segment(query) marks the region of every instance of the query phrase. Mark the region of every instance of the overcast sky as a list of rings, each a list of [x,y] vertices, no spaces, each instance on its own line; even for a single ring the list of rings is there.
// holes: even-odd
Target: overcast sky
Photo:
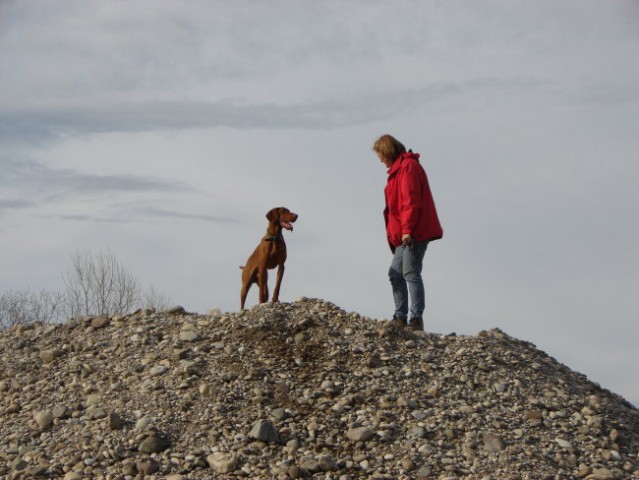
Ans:
[[[239,309],[240,269],[266,229],[266,211],[284,205],[300,215],[293,232],[285,232],[289,253],[281,294],[282,302],[303,296],[318,297],[373,318],[390,318],[394,308],[387,273],[391,255],[386,243],[382,214],[386,170],[370,149],[377,136],[390,132],[423,157],[445,234],[429,246],[423,271],[427,290],[426,329],[432,332],[470,334],[497,327],[536,346],[602,385],[639,404],[638,344],[639,230],[639,3],[632,1],[269,1],[1,1],[0,15],[0,289],[61,290],[72,252],[110,250],[146,289],[152,287],[189,310],[204,313],[213,306],[231,312]],[[257,302],[256,288],[249,293],[249,305]]]

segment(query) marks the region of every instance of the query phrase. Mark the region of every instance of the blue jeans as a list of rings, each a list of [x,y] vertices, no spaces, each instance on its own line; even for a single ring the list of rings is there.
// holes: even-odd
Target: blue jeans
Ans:
[[[393,295],[395,306],[395,316],[406,319],[408,315],[408,297],[410,291],[410,298],[411,302],[410,309],[411,317],[422,317],[425,306],[425,294],[423,281],[421,276],[423,260],[429,241],[425,240],[409,246],[401,246],[396,248],[389,271],[389,277],[392,287]]]

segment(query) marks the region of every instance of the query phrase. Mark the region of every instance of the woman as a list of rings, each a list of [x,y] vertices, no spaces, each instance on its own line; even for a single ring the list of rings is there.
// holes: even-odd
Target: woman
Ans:
[[[425,171],[419,162],[420,155],[406,150],[403,144],[390,135],[383,135],[375,142],[373,149],[382,163],[388,168],[388,178],[385,193],[386,206],[384,213],[388,243],[393,253],[389,274],[395,306],[395,312],[392,320],[395,325],[423,331],[423,313],[425,306],[425,298],[423,281],[421,276],[423,260],[429,241],[442,238],[443,231],[439,221]],[[410,321],[408,317],[409,309],[408,300],[410,292]]]

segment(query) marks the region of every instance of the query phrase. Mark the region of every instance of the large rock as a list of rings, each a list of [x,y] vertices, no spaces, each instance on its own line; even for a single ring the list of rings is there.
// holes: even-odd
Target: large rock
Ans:
[[[138,472],[146,476],[155,474],[159,471],[160,467],[159,463],[153,460],[148,460],[144,461],[136,461],[136,468]]]
[[[231,473],[237,469],[238,464],[238,460],[237,456],[231,453],[216,452],[212,454],[207,457],[207,461],[210,467],[218,473],[224,474],[227,473]]]
[[[95,329],[101,329],[107,327],[110,323],[111,320],[108,316],[104,315],[103,316],[99,316],[92,319],[91,322],[91,326]]]
[[[189,330],[184,330],[180,332],[179,337],[180,340],[184,342],[193,342],[198,341],[200,337],[196,331],[188,329]]]
[[[171,446],[170,441],[162,437],[154,436],[148,436],[142,441],[138,447],[138,451],[141,453],[149,454],[162,452]]]
[[[350,440],[354,442],[365,442],[371,439],[374,435],[374,431],[366,427],[357,427],[349,429],[346,433],[346,437]]]
[[[59,350],[55,349],[51,349],[47,350],[44,350],[39,353],[39,356],[41,360],[45,363],[53,363],[59,356],[60,358],[61,353]]]
[[[275,443],[279,442],[279,436],[278,432],[269,420],[260,419],[254,424],[252,429],[249,434],[249,437],[258,440],[269,443]]]
[[[489,434],[484,435],[484,448],[487,452],[494,453],[499,452],[505,449],[506,445],[503,439],[498,435],[491,433],[487,433]]]
[[[64,477],[64,480],[81,480],[85,479],[83,474],[79,472],[75,472],[71,471],[72,472],[67,472]]]
[[[124,428],[126,424],[126,421],[116,413],[113,412],[109,414],[108,419],[108,425],[109,429],[114,430],[120,430]]]
[[[41,410],[34,415],[34,419],[39,427],[42,429],[46,429],[53,423],[54,417],[53,413],[48,410]]]

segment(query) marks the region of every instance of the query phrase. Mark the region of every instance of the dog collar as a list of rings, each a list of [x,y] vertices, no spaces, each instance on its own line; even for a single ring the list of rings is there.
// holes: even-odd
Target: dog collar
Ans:
[[[266,234],[263,238],[264,241],[274,241],[281,237],[282,237],[281,232],[278,232],[280,233],[274,235],[269,231],[267,230]]]

